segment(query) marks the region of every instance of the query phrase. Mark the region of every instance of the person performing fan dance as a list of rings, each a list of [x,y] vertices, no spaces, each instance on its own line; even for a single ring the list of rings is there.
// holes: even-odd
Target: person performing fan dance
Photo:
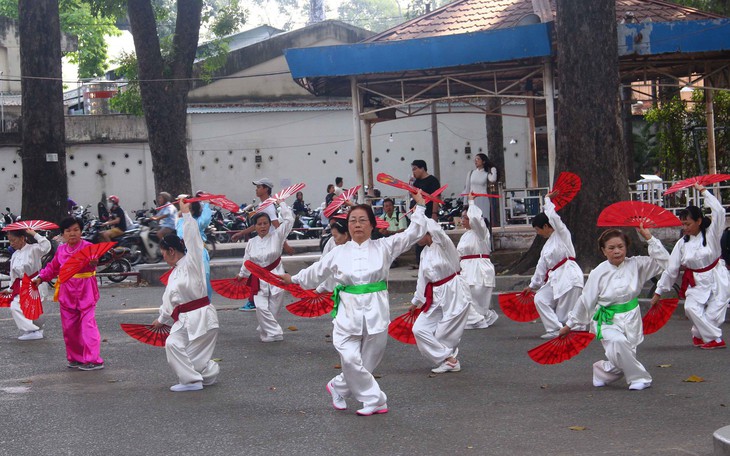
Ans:
[[[95,276],[97,260],[91,260],[87,265],[65,282],[56,284],[59,308],[68,364],[68,368],[76,368],[86,371],[104,369],[104,362],[100,355],[100,347],[101,339],[95,318],[95,309],[99,298],[99,294]],[[59,246],[53,259],[32,281],[37,285],[58,276],[64,264],[80,250],[92,244],[81,237],[83,223],[78,219],[69,217],[62,220],[59,224],[65,243]]]
[[[20,305],[20,284],[24,274],[34,277],[42,267],[41,258],[50,252],[52,247],[50,241],[31,229],[9,231],[7,234],[10,245],[14,250],[10,262],[10,281],[11,285],[3,294],[12,296],[12,301],[10,305],[11,314],[19,330],[24,332],[17,339],[22,341],[43,339],[43,331],[40,326],[33,321],[25,317]],[[27,242],[29,237],[35,239],[36,243]]]
[[[690,206],[679,212],[678,216],[682,223],[684,236],[679,240],[672,251],[669,264],[657,285],[656,292],[651,303],[657,302],[661,295],[671,290],[679,274],[680,267],[684,268],[680,298],[685,298],[685,313],[692,323],[691,333],[693,344],[703,349],[714,349],[725,348],[726,344],[722,337],[721,325],[724,321],[730,294],[730,275],[721,257],[721,239],[725,226],[725,210],[720,202],[703,186],[695,183],[694,188],[701,193],[712,212],[712,218],[705,217],[698,206]]]
[[[658,239],[654,238],[643,225],[637,230],[648,243],[649,257],[644,256],[626,257],[629,241],[625,233],[614,228],[603,232],[598,241],[600,249],[607,259],[591,272],[585,284],[580,300],[569,314],[567,323],[559,332],[559,336],[565,336],[573,328],[581,327],[593,321],[591,330],[602,343],[607,360],[596,361],[593,365],[593,385],[598,388],[625,377],[630,390],[642,390],[651,386],[652,378],[636,357],[637,346],[643,341],[643,327],[638,298],[645,282],[662,272],[669,260],[669,254]]]
[[[173,234],[168,234],[160,242],[163,258],[172,269],[162,299],[162,304],[159,310],[160,316],[151,324],[155,328],[160,328],[167,324],[171,324],[170,333],[165,342],[165,347],[168,363],[177,375],[179,383],[169,387],[174,392],[197,391],[216,382],[220,371],[219,365],[211,359],[217,340],[219,324],[216,310],[209,300],[207,287],[203,254],[204,248],[202,239],[198,231],[198,225],[190,212],[190,204],[180,200],[180,211],[182,215],[184,240]]]
[[[554,338],[566,320],[568,313],[579,298],[583,285],[583,274],[575,259],[575,251],[572,241],[571,233],[562,221],[550,199],[552,192],[545,195],[544,211],[533,218],[532,224],[537,234],[547,239],[542,249],[538,263],[529,285],[522,292],[537,291],[534,298],[535,305],[546,331],[541,337],[545,339]]]
[[[466,329],[483,329],[492,325],[498,318],[497,313],[491,309],[492,292],[495,285],[495,270],[490,258],[490,233],[483,218],[482,210],[474,202],[474,198],[471,193],[468,197],[468,205],[461,214],[463,225],[466,231],[458,242],[457,250],[461,257],[461,274],[469,285],[472,298],[472,305],[469,309]]]
[[[413,325],[413,333],[420,353],[437,366],[430,371],[434,373],[459,372],[462,368],[457,358],[458,346],[464,331],[470,306],[472,299],[467,281],[459,273],[460,256],[450,239],[435,221],[427,219],[427,232],[419,242],[424,248],[421,255],[417,285],[410,310],[412,313],[417,307],[423,309]]]
[[[356,413],[365,416],[388,413],[387,397],[371,373],[382,360],[388,337],[387,330],[390,319],[389,302],[386,282],[392,261],[412,246],[426,233],[424,199],[420,192],[413,196],[418,205],[411,219],[411,224],[404,232],[375,240],[370,239],[377,223],[371,207],[367,205],[358,205],[352,208],[348,215],[348,226],[352,240],[334,249],[315,263],[292,277],[286,274],[281,276],[284,281],[298,284],[305,288],[313,288],[332,276],[337,284],[333,298],[335,304],[333,326],[333,343],[341,358],[342,372],[329,381],[326,387],[335,409],[342,410],[347,408],[346,398],[353,397],[364,404]]]
[[[260,212],[253,217],[252,224],[255,228],[258,236],[251,239],[247,243],[243,260],[244,264],[248,260],[278,275],[285,272],[281,262],[282,250],[288,236],[293,227],[294,221],[294,214],[285,202],[281,200],[280,207],[281,224],[274,231],[270,230],[272,220],[267,212]],[[283,331],[277,320],[286,296],[283,289],[261,282],[242,265],[238,277],[240,281],[248,277],[253,297],[258,324],[257,331],[262,342],[274,342],[283,340]]]

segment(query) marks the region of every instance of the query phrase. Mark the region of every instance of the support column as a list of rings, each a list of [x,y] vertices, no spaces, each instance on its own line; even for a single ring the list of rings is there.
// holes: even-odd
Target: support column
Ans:
[[[535,115],[535,103],[533,98],[528,99],[526,99],[527,111],[529,123],[529,136],[530,146],[529,150],[531,159],[531,179],[530,183],[531,187],[538,187],[537,164],[537,149],[536,138]],[[529,94],[534,95],[531,91]]]
[[[552,186],[555,176],[556,152],[555,119],[555,100],[554,85],[552,61],[548,59],[544,65],[543,84],[543,88],[546,106],[546,120],[547,138],[548,156],[549,184]]]
[[[432,174],[440,181],[441,180],[440,171],[440,162],[439,141],[438,130],[437,107],[435,102],[431,104],[431,122],[432,144],[432,150],[433,170]]]
[[[351,77],[351,99],[353,115],[354,146],[357,181],[361,187],[358,193],[358,201],[363,202],[364,200],[364,182],[362,152],[362,136],[360,116],[361,107],[360,106],[361,99],[357,85],[357,80],[355,77]]]
[[[706,78],[704,81],[705,86],[710,88],[705,90],[705,109],[707,132],[708,173],[713,174],[717,173],[716,156],[715,126],[714,115],[714,109],[713,105],[714,97],[710,79]]]
[[[367,120],[364,121],[365,132],[364,139],[365,139],[364,156],[365,174],[368,187],[368,196],[374,196],[373,166],[372,161],[372,122]]]

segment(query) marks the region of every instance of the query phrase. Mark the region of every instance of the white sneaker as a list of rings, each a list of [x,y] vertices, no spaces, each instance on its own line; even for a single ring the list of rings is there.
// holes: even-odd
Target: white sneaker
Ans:
[[[650,382],[632,382],[629,387],[628,389],[630,390],[637,391],[643,390],[652,386]]]
[[[597,379],[594,374],[592,382],[594,387],[602,387],[606,386],[606,384],[605,382],[598,379]]]
[[[357,415],[364,416],[370,416],[376,414],[381,414],[388,413],[388,408],[387,403],[377,406],[367,406],[360,409],[356,411]]]
[[[170,390],[174,392],[199,391],[198,390],[203,390],[203,386],[202,382],[196,382],[188,384],[177,384],[170,387]]]
[[[487,326],[491,326],[496,322],[499,317],[499,316],[496,312],[492,311],[489,312],[491,312],[489,316],[486,320],[487,324]]]
[[[431,372],[439,374],[443,373],[452,372],[458,372],[462,369],[460,367],[460,363],[457,359],[456,362],[452,364],[447,361],[445,361],[439,366],[435,368],[431,369]]]
[[[333,407],[337,410],[347,410],[347,404],[345,398],[338,394],[334,388],[331,380],[326,386],[327,392],[331,395]]]
[[[24,341],[33,340],[38,340],[43,339],[43,330],[38,329],[40,330],[33,331],[29,331],[18,337],[18,340]]]
[[[484,317],[483,319],[476,323],[466,325],[465,328],[467,330],[484,329],[488,328],[489,324],[488,324],[486,319]]]
[[[543,339],[553,339],[557,337],[559,333],[557,332],[559,331],[555,331],[551,332],[548,332],[540,336],[542,340]]]

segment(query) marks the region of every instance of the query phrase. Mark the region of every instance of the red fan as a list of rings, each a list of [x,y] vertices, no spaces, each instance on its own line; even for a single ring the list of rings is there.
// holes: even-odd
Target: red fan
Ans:
[[[358,192],[361,187],[360,184],[356,186],[344,191],[339,195],[333,198],[332,202],[324,209],[324,215],[328,218],[340,208],[346,201],[350,199]]]
[[[236,278],[229,278],[227,279],[223,279],[211,280],[212,289],[222,296],[230,299],[239,300],[247,299],[251,293],[251,289],[245,284],[247,283],[245,279],[239,280]]]
[[[60,228],[56,224],[49,222],[41,220],[28,220],[26,221],[20,221],[12,223],[2,228],[2,231],[6,231],[23,230],[31,229],[36,231],[45,230],[51,230]]]
[[[586,348],[595,337],[595,335],[586,331],[572,331],[562,337],[559,336],[544,343],[528,351],[530,358],[537,363],[546,365],[553,364],[558,364],[572,358]]]
[[[43,310],[39,291],[37,285],[33,284],[30,277],[25,274],[24,275],[21,282],[20,297],[20,306],[24,316],[31,320],[36,320],[43,314]]]
[[[156,328],[151,325],[135,324],[124,324],[120,324],[122,330],[133,338],[143,343],[159,347],[163,347],[170,332],[171,327],[167,325],[157,328]]]
[[[581,180],[579,176],[570,172],[562,172],[556,180],[552,190],[551,202],[555,205],[555,211],[559,210],[569,203],[577,194],[581,188]]]
[[[167,286],[169,279],[170,276],[174,269],[173,267],[166,272],[159,278],[160,282],[164,285]]]
[[[416,340],[413,331],[413,326],[416,320],[421,313],[421,308],[417,308],[412,311],[409,311],[391,321],[388,327],[388,334],[392,337],[400,342],[408,344],[415,344]]]
[[[720,182],[727,180],[730,180],[730,174],[708,174],[710,175],[705,175],[689,178],[676,183],[664,192],[664,195],[670,194],[682,189],[690,187],[697,183],[703,186]]]
[[[500,195],[496,194],[480,193],[472,193],[473,196],[476,197],[498,198],[500,198]],[[463,193],[459,195],[462,196],[469,196],[469,193]]]
[[[646,335],[655,333],[665,325],[668,321],[678,305],[678,299],[674,298],[675,299],[665,299],[659,300],[656,304],[652,306],[642,320],[643,326],[643,333]]]
[[[59,275],[59,282],[64,283],[82,269],[88,266],[89,262],[100,257],[114,246],[117,242],[104,242],[97,244],[91,244],[82,248],[71,257],[66,262],[61,268]]]
[[[269,206],[275,202],[277,201],[274,197],[270,197],[265,200],[259,204],[255,211],[252,213],[255,214],[260,213],[263,209]]]
[[[597,226],[602,226],[639,227],[642,222],[645,228],[671,227],[681,226],[681,221],[674,215],[665,209],[655,205],[638,201],[622,201],[610,205],[603,210],[599,216]]]
[[[377,219],[376,217],[376,228],[379,229],[388,229],[390,226],[389,222],[386,221],[378,217]]]
[[[533,321],[539,318],[539,314],[536,309],[534,301],[535,292],[530,292],[526,293],[520,292],[515,292],[511,293],[503,293],[498,296],[498,301],[501,309],[507,317],[514,321],[521,322],[528,322]]]
[[[287,284],[280,278],[271,272],[249,260],[247,260],[244,264],[249,271],[260,279],[272,285],[289,291],[294,297],[302,299],[315,297],[318,295],[312,290],[305,290],[296,284]]]
[[[441,187],[432,193],[431,196],[437,196],[441,194],[448,186],[448,184]],[[412,208],[399,217],[399,220],[401,220],[409,214],[415,211],[416,206],[414,205]]]
[[[383,173],[377,174],[377,180],[382,183],[388,185],[405,190],[409,191],[411,193],[417,193],[419,189],[403,181],[397,179],[390,175]],[[443,201],[428,193],[422,192],[423,197],[428,201],[429,201],[441,204],[445,204]]]
[[[234,202],[229,199],[223,195],[213,195],[203,192],[199,192],[197,197],[203,198],[207,198],[212,205],[220,207],[234,213],[240,212],[240,207]]]
[[[278,201],[282,201],[286,199],[295,194],[306,187],[304,183],[300,183],[288,187],[273,195],[273,198]]]
[[[331,294],[323,293],[311,298],[307,298],[296,302],[286,306],[286,309],[291,313],[298,316],[308,318],[315,318],[329,313],[333,310],[334,306],[331,296]]]
[[[11,294],[0,294],[0,308],[9,307],[10,307],[12,300],[13,299]]]
[[[347,213],[341,213],[336,215],[335,215],[331,218],[334,218],[346,220],[348,215]]]

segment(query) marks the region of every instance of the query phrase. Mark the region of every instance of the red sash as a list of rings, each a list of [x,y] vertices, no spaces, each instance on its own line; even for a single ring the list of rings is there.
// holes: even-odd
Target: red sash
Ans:
[[[179,314],[189,312],[206,306],[210,304],[210,299],[206,296],[174,307],[171,317],[176,323],[179,318]]]
[[[704,268],[699,269],[695,269],[685,268],[682,278],[681,287],[679,293],[678,292],[680,298],[686,298],[685,294],[687,289],[696,285],[694,277],[695,272],[699,273],[706,272],[712,270],[718,263],[721,257],[718,257],[713,263],[708,266]]]
[[[16,278],[11,285],[11,299],[13,299],[17,296],[19,295],[20,291],[21,284],[21,280],[20,278]],[[30,279],[34,278],[38,275],[38,271],[29,276]]]
[[[563,265],[568,261],[575,261],[575,257],[566,257],[560,261],[553,267],[549,269],[546,273],[544,281],[547,282],[549,277],[550,272],[554,271],[561,267]]]
[[[433,302],[433,288],[440,286],[447,283],[460,273],[457,272],[447,277],[436,282],[429,282],[426,287],[425,292],[425,297],[426,301],[422,307],[422,312],[427,312]]]
[[[490,255],[486,254],[476,254],[472,255],[468,255],[462,256],[460,258],[461,260],[474,259],[479,259],[483,258],[488,259],[490,258]]]
[[[260,282],[259,278],[252,274],[248,277],[247,286],[249,286],[251,292],[250,297],[251,298],[257,294],[260,290]],[[279,265],[281,261],[281,256],[274,261],[274,262],[269,265],[264,267],[265,270],[271,271]]]

